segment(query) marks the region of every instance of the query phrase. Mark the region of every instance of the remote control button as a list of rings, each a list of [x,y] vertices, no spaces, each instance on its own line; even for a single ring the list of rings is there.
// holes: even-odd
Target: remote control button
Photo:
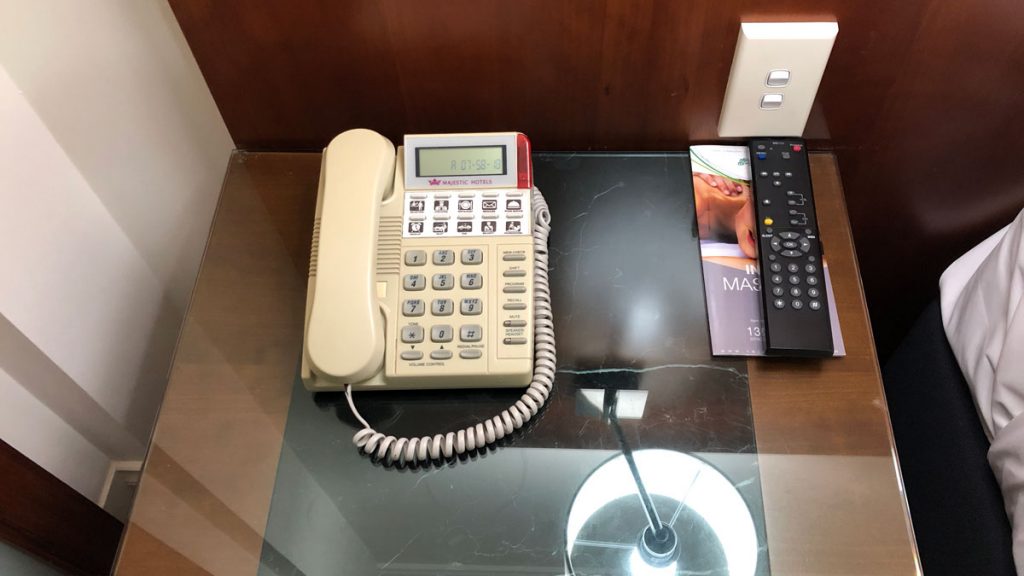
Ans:
[[[808,276],[806,281],[808,285],[817,285],[818,281],[817,277],[813,276]]]
[[[801,255],[801,254],[802,253],[797,250],[783,250],[781,253],[782,256],[787,257],[797,257]]]
[[[798,242],[791,240],[786,240],[781,242],[781,246],[786,249],[795,249],[799,247]]]
[[[790,178],[793,177],[793,173],[788,171],[784,173],[784,175],[786,178]]]
[[[791,263],[787,265],[787,271],[791,273],[795,273],[799,271],[799,265],[795,263]]]
[[[431,352],[430,357],[435,360],[446,360],[451,358],[453,354],[450,350],[438,350]]]
[[[505,253],[502,258],[505,261],[523,261],[527,259],[525,253]]]
[[[781,238],[785,240],[795,240],[800,238],[800,234],[795,232],[791,232],[785,231],[787,232],[781,232],[777,235]]]
[[[782,186],[782,182],[779,180],[774,180],[773,179],[772,184],[774,187],[780,187]]]
[[[470,325],[464,325],[460,327],[460,340],[464,342],[479,342],[482,338],[482,328],[478,325],[472,324]]]
[[[766,149],[766,146],[763,144],[759,144],[755,147],[758,151],[762,151]]]
[[[421,274],[410,274],[403,277],[403,288],[408,291],[419,291],[424,290],[426,285],[425,276]]]
[[[502,323],[504,327],[525,327],[528,323],[524,320],[506,320]]]
[[[800,300],[793,300],[791,303],[792,308],[798,310],[803,308],[803,302]]]
[[[810,256],[807,258],[808,262],[814,262],[816,261],[816,257],[814,256]]]
[[[769,254],[768,256],[768,260],[771,261],[775,261],[777,258],[775,254]]]
[[[773,233],[773,228],[769,227],[768,226],[765,230],[766,233],[771,234]],[[769,220],[771,219],[767,219],[765,220]]]
[[[476,359],[482,357],[482,351],[479,349],[468,349],[462,350],[459,354],[460,358],[465,359]]]
[[[771,282],[775,284],[781,284],[783,280],[782,276],[777,274],[775,274],[771,276]]]
[[[432,287],[436,290],[451,290],[454,286],[454,278],[453,274],[434,274],[432,280]]]
[[[807,264],[805,267],[805,271],[809,274],[813,274],[817,271],[817,267],[815,265],[811,264]]]
[[[764,160],[768,157],[767,156],[766,152],[757,152],[756,155],[759,160]]]
[[[524,303],[507,303],[503,305],[503,310],[525,310],[528,306]]]
[[[789,283],[796,285],[800,283],[801,279],[798,275],[793,275],[789,276]]]
[[[460,309],[462,315],[478,315],[482,313],[482,303],[480,298],[465,298],[461,300]]]
[[[795,298],[799,297],[803,294],[802,293],[799,287],[794,287],[790,289],[790,295]]]
[[[447,316],[452,314],[454,310],[454,304],[452,300],[448,299],[433,299],[431,311],[434,316]]]
[[[771,173],[773,177],[777,178],[781,176],[781,174],[779,171],[775,171]]]
[[[421,266],[426,264],[426,252],[423,250],[410,250],[405,253],[404,261],[407,266]]]
[[[760,177],[768,177],[768,172],[766,171],[762,171],[758,173]]]
[[[791,156],[789,152],[784,151],[781,154],[782,159],[786,159],[786,160],[790,159]]]
[[[423,341],[424,335],[423,327],[416,325],[409,325],[401,328],[401,339],[403,343],[418,343]]]
[[[816,288],[811,287],[807,291],[807,295],[812,298],[817,298],[820,294],[819,290]]]
[[[796,192],[792,190],[789,190],[786,192],[787,196],[795,196],[796,194]]]
[[[774,307],[778,309],[782,309],[785,308],[785,301],[777,298],[773,302]]]
[[[791,147],[791,149],[795,152],[800,152],[802,149],[802,145],[798,144],[793,144]]]
[[[776,237],[772,237],[770,241],[770,246],[773,251],[779,251],[781,248],[781,241]]]
[[[400,357],[402,360],[411,361],[420,360],[423,356],[423,352],[419,351],[410,350],[401,352]]]
[[[782,268],[782,264],[776,262],[769,265],[772,272],[780,272]]]
[[[772,292],[774,296],[782,296],[786,293],[785,292],[784,288],[777,286],[772,288]]]
[[[770,206],[771,204],[771,200],[766,198],[762,200],[762,204],[766,206]]]
[[[461,250],[461,263],[467,265],[476,265],[482,263],[483,259],[483,250],[475,248]]]
[[[507,345],[524,345],[528,342],[526,338],[504,338],[503,343]]]
[[[404,301],[402,308],[404,317],[405,316],[415,317],[424,315],[425,305],[423,300],[419,299],[410,299]]]
[[[475,290],[481,288],[482,284],[482,276],[478,273],[463,273],[461,276],[460,284],[463,289]]]
[[[809,241],[805,238],[801,238],[799,242],[799,247],[801,251],[806,253],[810,250],[811,246]]]
[[[436,265],[450,265],[454,263],[455,258],[453,250],[435,250],[433,253],[433,263]]]
[[[525,269],[514,269],[512,270],[506,270],[502,273],[504,277],[525,277],[527,273]]]
[[[821,303],[817,300],[811,300],[809,303],[809,308],[812,310],[820,310],[821,308]]]
[[[442,343],[452,341],[453,335],[453,328],[449,325],[436,325],[431,327],[431,341]]]

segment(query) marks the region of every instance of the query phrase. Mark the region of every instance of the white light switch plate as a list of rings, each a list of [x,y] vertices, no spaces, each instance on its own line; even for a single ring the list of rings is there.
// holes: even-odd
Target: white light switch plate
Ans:
[[[801,136],[838,31],[838,25],[834,22],[796,23],[742,23],[727,87],[718,129],[719,137],[773,136]],[[781,87],[767,85],[768,74],[775,70],[788,70],[790,74],[789,84]],[[761,108],[762,96],[769,94],[783,94],[783,105],[774,109]]]

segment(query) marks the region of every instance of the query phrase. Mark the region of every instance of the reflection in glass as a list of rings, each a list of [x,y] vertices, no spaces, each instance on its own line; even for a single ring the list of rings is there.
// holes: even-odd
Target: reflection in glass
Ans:
[[[635,574],[729,574],[735,576],[753,575],[757,566],[758,544],[752,516],[742,497],[725,476],[700,459],[673,450],[637,450],[632,454],[644,486],[665,524],[676,532],[679,539],[677,560],[666,566],[659,566],[643,553],[639,540],[649,523],[638,497],[638,488],[624,454],[615,456],[596,469],[581,485],[571,505],[566,530],[566,551],[571,570],[575,575],[616,573]]]

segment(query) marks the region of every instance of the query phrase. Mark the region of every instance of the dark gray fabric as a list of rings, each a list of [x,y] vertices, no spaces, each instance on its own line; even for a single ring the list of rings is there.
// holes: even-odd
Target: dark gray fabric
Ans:
[[[884,367],[883,378],[904,481],[923,568],[925,575],[960,575],[1016,576],[1012,555],[1011,531],[1000,490],[986,459],[989,446],[967,385],[945,337],[938,300],[927,307]]]

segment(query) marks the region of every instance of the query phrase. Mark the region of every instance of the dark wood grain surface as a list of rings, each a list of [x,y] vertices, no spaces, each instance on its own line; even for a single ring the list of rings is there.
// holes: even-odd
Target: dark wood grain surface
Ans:
[[[206,252],[117,567],[120,575],[256,574],[261,546],[276,544],[263,541],[301,343],[308,254],[320,157],[316,154],[236,153],[232,158]],[[819,362],[753,361],[749,362],[751,400],[759,458],[771,566],[774,574],[915,574],[917,559],[899,479],[877,363],[872,354],[872,341],[835,159],[828,154],[813,154],[810,163],[848,356]]]
[[[70,574],[88,576],[102,576],[110,573],[123,528],[121,522],[6,443],[0,440],[0,530],[0,538]]]
[[[369,127],[393,138],[412,132],[519,130],[530,135],[537,150],[617,149],[622,150],[684,149],[689,143],[714,139],[740,21],[836,20],[841,30],[805,134],[816,149],[835,149],[845,177],[851,219],[880,351],[888,353],[924,304],[934,297],[939,272],[955,257],[1008,221],[1024,204],[1024,174],[1015,161],[1024,151],[1024,3],[1015,0],[868,2],[845,0],[696,0],[688,2],[649,0],[459,0],[439,2],[309,0],[289,3],[255,3],[238,0],[171,0],[171,5],[239,149],[320,149],[333,135],[352,127]]]

